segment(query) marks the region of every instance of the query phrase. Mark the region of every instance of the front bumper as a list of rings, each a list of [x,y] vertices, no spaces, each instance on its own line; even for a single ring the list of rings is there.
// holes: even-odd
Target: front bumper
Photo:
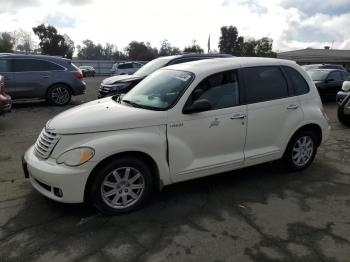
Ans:
[[[119,90],[112,90],[109,88],[104,87],[106,86],[101,85],[98,91],[98,98],[103,98],[116,95],[121,93],[120,92]]]
[[[22,160],[22,164],[25,176],[29,178],[32,185],[35,189],[45,196],[58,202],[71,203],[80,203],[84,202],[84,198],[85,188],[88,177],[96,163],[92,162],[88,162],[78,167],[69,167],[62,164],[57,164],[55,160],[50,158],[45,160],[38,158],[34,153],[34,147],[32,146],[26,152]]]

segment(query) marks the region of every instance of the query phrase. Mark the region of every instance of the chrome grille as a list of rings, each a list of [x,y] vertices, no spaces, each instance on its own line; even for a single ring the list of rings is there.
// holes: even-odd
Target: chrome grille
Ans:
[[[60,136],[54,133],[49,131],[44,128],[40,134],[35,144],[35,152],[38,157],[45,159],[47,159],[51,153],[54,147],[57,143],[60,138]]]

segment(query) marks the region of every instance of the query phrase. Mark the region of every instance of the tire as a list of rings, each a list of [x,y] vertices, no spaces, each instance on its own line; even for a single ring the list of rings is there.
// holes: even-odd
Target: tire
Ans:
[[[71,96],[72,96],[70,88],[64,85],[62,85],[58,84],[51,87],[49,89],[47,93],[47,100],[51,105],[60,106],[64,106],[68,104],[71,100]]]
[[[90,200],[93,204],[102,214],[109,215],[114,215],[127,213],[139,209],[149,198],[152,192],[153,179],[150,170],[144,162],[135,158],[126,157],[124,158],[117,159],[103,167],[94,174],[94,179],[91,184],[89,191]],[[125,179],[128,173],[129,179]]]
[[[307,168],[313,161],[315,157],[317,150],[317,139],[314,133],[310,130],[306,130],[297,133],[293,136],[289,142],[285,152],[283,158],[288,168],[294,171],[300,171]]]
[[[350,115],[345,115],[344,112],[344,108],[342,107],[338,107],[337,114],[338,119],[343,125],[350,126]]]

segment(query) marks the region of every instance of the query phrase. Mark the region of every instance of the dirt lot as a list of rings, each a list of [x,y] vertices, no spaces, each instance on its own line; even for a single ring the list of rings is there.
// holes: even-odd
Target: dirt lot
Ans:
[[[155,196],[145,208],[128,215],[113,217],[105,217],[85,205],[69,205],[56,203],[45,198],[35,191],[23,176],[20,163],[20,156],[35,140],[47,121],[56,114],[67,108],[96,98],[96,90],[102,78],[87,78],[88,88],[87,94],[75,98],[71,105],[64,108],[50,107],[44,102],[16,103],[13,111],[0,119],[0,261],[65,261],[69,260],[100,261],[300,261],[350,261],[350,130],[337,123],[335,102],[325,104],[326,111],[331,119],[332,130],[330,140],[321,147],[312,166],[305,171],[297,173],[288,173],[280,163],[271,163],[250,168],[166,187],[162,192]]]

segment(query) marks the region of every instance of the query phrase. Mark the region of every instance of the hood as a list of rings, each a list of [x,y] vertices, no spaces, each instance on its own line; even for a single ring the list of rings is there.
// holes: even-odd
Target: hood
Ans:
[[[113,76],[105,79],[101,82],[104,84],[109,85],[113,84],[117,82],[133,82],[131,81],[142,79],[143,77],[131,75],[116,75],[118,76]]]
[[[167,111],[155,111],[132,107],[128,105],[119,104],[109,97],[107,98],[93,101],[73,108],[63,112],[49,121],[46,126],[48,129],[52,129],[55,133],[62,134],[68,134],[87,133],[107,131],[127,129],[159,125],[165,124],[167,117]]]

